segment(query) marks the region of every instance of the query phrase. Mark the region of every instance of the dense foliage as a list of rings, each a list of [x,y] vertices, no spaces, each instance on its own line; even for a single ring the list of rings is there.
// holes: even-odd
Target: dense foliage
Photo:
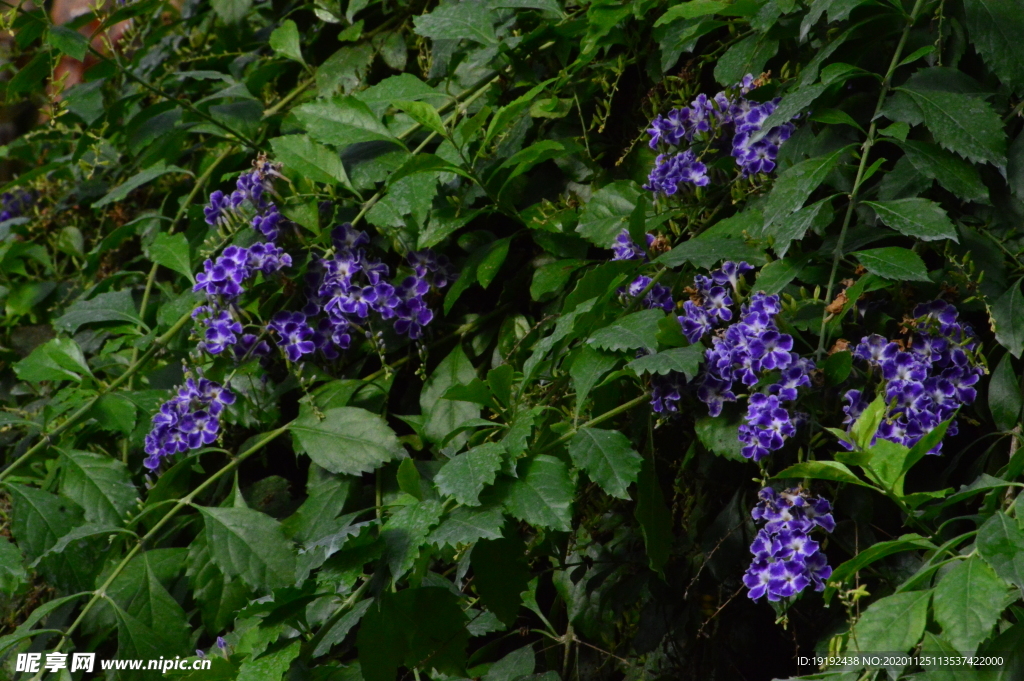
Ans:
[[[9,173],[0,216],[0,400],[0,678],[14,678],[17,653],[93,651],[101,658],[210,657],[212,670],[167,675],[195,679],[521,679],[1024,678],[1024,450],[1020,450],[1024,335],[1024,14],[1013,0],[597,0],[377,1],[130,0],[54,25],[47,10],[25,5],[4,9],[7,112],[21,134],[1,149]],[[817,651],[1003,655],[998,668],[819,668],[796,660]],[[71,82],[67,64],[85,61],[84,81]]]

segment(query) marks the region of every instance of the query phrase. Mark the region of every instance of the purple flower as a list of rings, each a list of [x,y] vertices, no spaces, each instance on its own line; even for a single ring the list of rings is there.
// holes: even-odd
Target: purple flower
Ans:
[[[267,328],[277,333],[279,338],[278,345],[284,350],[289,361],[296,362],[300,360],[303,355],[313,352],[316,348],[315,344],[310,339],[314,332],[306,322],[306,316],[300,312],[280,312],[274,315]]]
[[[229,198],[221,191],[218,190],[211,193],[209,199],[209,203],[204,209],[205,220],[209,225],[213,226],[225,224],[229,218],[232,208]]]
[[[226,406],[235,403],[235,396],[221,385],[201,377],[198,382],[189,377],[173,398],[162,405],[152,419],[153,427],[145,439],[145,451],[147,456],[143,464],[152,471],[159,468],[162,458],[213,443],[219,434],[219,415]]]

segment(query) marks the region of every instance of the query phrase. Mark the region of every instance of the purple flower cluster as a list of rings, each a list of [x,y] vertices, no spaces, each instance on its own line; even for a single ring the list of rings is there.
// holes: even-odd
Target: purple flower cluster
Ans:
[[[20,190],[13,192],[4,192],[0,197],[0,222],[2,222],[20,216],[24,211],[34,200],[33,196],[28,192]]]
[[[208,299],[222,304],[234,301],[243,291],[242,283],[258,271],[268,275],[292,265],[291,257],[279,247],[272,243],[258,243],[248,248],[233,246],[226,248],[216,260],[207,259],[204,263],[204,270],[197,274],[193,291],[205,293]]]
[[[612,261],[639,259],[647,260],[647,255],[631,238],[627,230],[623,229],[616,237],[612,246],[613,254]],[[649,249],[654,242],[655,235],[648,233],[645,236],[646,240],[646,244]]]
[[[659,308],[666,312],[670,312],[675,309],[675,303],[671,295],[671,291],[668,287],[658,284],[654,284],[643,298],[642,304],[648,309]],[[621,297],[630,299],[638,297],[652,282],[652,278],[640,275],[627,287],[618,289],[618,293]]]
[[[958,312],[954,306],[940,300],[916,306],[914,313],[913,336],[907,350],[877,334],[864,337],[854,350],[853,355],[868,365],[870,374],[878,375],[881,380],[877,393],[884,395],[888,408],[875,437],[911,447],[942,422],[952,418],[960,406],[972,404],[978,394],[975,387],[984,370],[975,360],[976,340],[970,327],[958,321]],[[852,424],[868,405],[866,391],[851,390],[846,393],[845,423]],[[947,433],[955,436],[957,430],[956,421],[951,421]],[[941,452],[941,441],[930,453],[937,454]]]
[[[787,122],[762,134],[763,123],[778,107],[779,98],[761,104],[745,97],[757,84],[750,73],[742,81],[710,98],[701,93],[689,106],[671,110],[665,116],[657,115],[647,131],[651,138],[649,144],[652,149],[663,147],[670,149],[658,156],[644,189],[669,195],[677,193],[681,185],[705,186],[710,183],[703,157],[709,152],[728,149],[744,177],[771,172],[775,167],[780,145],[792,135],[795,126]],[[705,150],[700,153],[695,152],[692,147],[699,144]]]
[[[217,439],[219,432],[219,415],[226,406],[235,403],[235,395],[217,383],[204,378],[197,380],[189,378],[172,399],[162,405],[152,419],[153,427],[145,439],[145,451],[148,456],[143,463],[150,471],[158,468],[164,457],[211,444]]]
[[[368,256],[369,236],[346,223],[335,228],[332,235],[334,254],[317,261],[318,272],[311,273],[308,280],[307,303],[301,312],[279,313],[268,327],[277,333],[280,345],[291,361],[296,361],[304,355],[319,349],[328,359],[333,359],[350,346],[352,329],[363,325],[372,314],[386,320],[394,320],[395,331],[414,339],[422,338],[423,330],[434,318],[425,298],[432,288],[443,288],[454,276],[447,258],[426,250],[411,253],[406,257],[412,272],[400,280],[388,281],[392,271],[387,265]],[[322,313],[321,319],[310,321]]]
[[[815,591],[822,591],[832,572],[818,542],[811,538],[811,533],[817,526],[830,533],[834,530],[835,522],[831,514],[831,506],[826,499],[811,496],[800,488],[777,492],[768,486],[759,492],[759,502],[750,514],[755,521],[765,523],[750,547],[753,559],[743,578],[744,585],[748,588],[748,596],[755,601],[766,595],[771,602],[794,596],[813,584]]]
[[[261,163],[251,172],[240,175],[236,182],[236,188],[229,196],[219,190],[212,192],[209,198],[209,203],[204,209],[205,222],[213,227],[227,224],[232,216],[236,214],[247,201],[260,217],[272,206],[267,197],[270,190],[272,178],[278,174],[269,164]],[[259,228],[254,220],[253,226]],[[271,239],[277,238],[268,236]]]
[[[719,325],[733,322],[711,336],[712,347],[705,351],[706,366],[697,396],[707,405],[711,416],[720,416],[725,402],[738,400],[735,389],[738,384],[749,388],[757,384],[770,372],[778,377],[764,392],[750,395],[746,416],[739,432],[743,456],[758,461],[782,447],[786,438],[795,434],[797,423],[782,403],[796,400],[798,388],[810,385],[809,373],[814,367],[814,363],[793,352],[793,337],[779,331],[774,319],[781,309],[779,296],[756,292],[740,308],[738,315],[733,311],[734,297],[739,295],[741,276],[754,268],[746,263],[727,262],[708,277],[697,275],[692,298],[684,303],[680,323],[684,334],[691,343],[697,343]]]

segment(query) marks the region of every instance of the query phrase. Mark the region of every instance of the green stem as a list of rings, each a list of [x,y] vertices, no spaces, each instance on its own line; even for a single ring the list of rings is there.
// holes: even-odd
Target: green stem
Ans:
[[[885,98],[890,88],[892,78],[899,63],[910,32],[924,3],[924,0],[916,0],[882,83],[878,98],[866,138],[861,148],[861,157],[854,183],[849,196],[849,202],[834,253],[832,266],[825,298],[826,307],[832,300],[834,288],[840,262],[842,258],[845,240],[852,218],[865,172],[868,166],[869,153],[875,142],[877,127],[877,119],[884,104]],[[827,321],[829,317],[828,311],[823,313],[820,336],[816,354],[820,358],[825,352]]]
[[[650,395],[645,392],[637,397],[610,410],[590,420],[577,428],[573,428],[555,441],[544,447],[540,451],[545,452],[570,440],[580,429],[594,426],[604,422],[641,404],[648,400]]]

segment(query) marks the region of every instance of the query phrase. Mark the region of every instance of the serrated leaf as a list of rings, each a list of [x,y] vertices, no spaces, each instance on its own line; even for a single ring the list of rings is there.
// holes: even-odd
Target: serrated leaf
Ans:
[[[63,478],[61,488],[62,493],[82,507],[86,520],[90,522],[122,526],[129,511],[137,506],[138,495],[126,466],[117,459],[85,451],[71,450],[63,455]]]
[[[827,605],[834,594],[844,583],[862,569],[885,557],[901,552],[918,549],[926,550],[936,548],[929,540],[916,534],[906,534],[895,540],[877,543],[859,553],[854,557],[835,568],[823,594],[824,601]]]
[[[788,252],[792,242],[802,240],[808,230],[813,230],[818,233],[823,233],[833,217],[833,211],[831,203],[833,196],[799,209],[785,220],[775,222],[763,229],[763,236],[772,238],[772,248],[779,257],[785,257]]]
[[[866,609],[851,632],[848,652],[860,652],[872,654],[882,651],[904,653],[917,644],[923,633],[927,622],[928,606],[932,596],[931,590],[897,593],[877,600]]]
[[[232,508],[198,507],[204,518],[206,537],[212,560],[227,577],[239,577],[252,587],[262,591],[268,591],[277,587],[294,585],[295,581],[295,556],[290,542],[285,536],[280,524],[268,515],[246,508]]]
[[[912,250],[900,247],[887,247],[856,252],[852,254],[870,272],[883,278],[898,281],[930,281],[926,267],[919,255]]]
[[[657,259],[658,263],[671,267],[676,267],[687,262],[704,269],[713,269],[715,265],[725,260],[744,261],[754,264],[765,263],[764,248],[750,244],[746,239],[707,235],[702,235],[679,244]]]
[[[429,536],[428,541],[439,546],[446,544],[455,547],[461,544],[469,544],[481,539],[496,539],[502,536],[502,529],[505,519],[499,507],[495,506],[484,505],[476,508],[461,506],[455,509],[451,513]]]
[[[987,102],[977,97],[964,94],[931,90],[913,90],[901,88],[900,92],[907,93],[919,109],[930,132],[941,146],[974,162],[989,162],[1001,168],[1006,166],[1006,139],[1001,119]]]
[[[684,373],[688,381],[693,379],[699,371],[699,367],[704,354],[704,347],[697,345],[685,347],[668,349],[654,354],[646,355],[628,363],[628,367],[638,374],[649,373],[663,375],[673,372]]]
[[[762,124],[759,131],[752,136],[752,142],[760,139],[774,128],[788,122],[805,110],[825,91],[827,85],[823,83],[802,86],[794,91],[788,93],[784,96],[776,109]]]
[[[873,208],[881,221],[888,226],[901,233],[925,241],[944,239],[958,240],[954,225],[939,205],[927,199],[919,198],[906,198],[890,201],[867,201],[861,202]]]
[[[628,228],[628,222],[640,196],[640,190],[634,182],[621,180],[607,185],[595,192],[582,211],[576,230],[582,237],[602,248],[610,248],[616,237],[622,230]]]
[[[61,316],[52,323],[58,329],[72,334],[76,332],[80,326],[91,323],[117,321],[141,324],[130,290],[123,290],[99,294],[89,300],[78,300]]]
[[[911,164],[924,175],[937,181],[946,189],[964,201],[972,201],[985,204],[990,204],[988,188],[984,184],[976,167],[958,156],[942,149],[936,145],[908,139],[902,145]]]
[[[20,379],[31,382],[72,380],[78,382],[85,376],[92,376],[81,347],[71,338],[54,338],[35,348],[30,355],[14,364],[15,371]]]
[[[569,531],[571,527],[571,508],[574,492],[574,487],[569,477],[567,467],[560,459],[547,455],[538,455],[521,461],[518,467],[518,478],[510,484],[503,503],[506,510],[514,517],[541,528],[549,528],[561,531]]]
[[[434,442],[441,442],[454,430],[463,423],[480,415],[480,407],[469,402],[446,399],[442,397],[451,386],[469,384],[478,375],[461,346],[457,346],[435,369],[424,384],[420,397],[420,406],[425,418],[424,432],[427,438]],[[457,442],[461,445],[465,438],[461,436]]]
[[[1010,353],[1006,353],[991,375],[988,392],[988,400],[989,408],[996,426],[1003,431],[1010,431],[1020,422],[1021,410],[1024,405],[1020,385],[1020,376],[1015,373]]]
[[[301,51],[300,38],[296,23],[292,19],[284,20],[281,25],[274,29],[269,38],[269,45],[276,53],[299,63],[305,64]]]
[[[729,86],[739,82],[747,73],[758,74],[762,72],[767,61],[777,53],[779,44],[777,40],[770,39],[763,35],[754,34],[733,45],[717,60],[714,72],[715,81],[724,86]]]
[[[574,435],[569,444],[569,453],[575,465],[584,470],[609,495],[622,499],[628,499],[628,486],[635,482],[641,467],[642,457],[636,452],[628,438],[618,431],[583,427]]]
[[[189,244],[185,236],[181,233],[176,234],[160,233],[148,247],[148,256],[153,262],[184,275],[195,284],[195,279],[191,264]]]
[[[330,100],[304,104],[292,110],[297,119],[304,127],[311,137],[317,141],[343,148],[360,142],[377,141],[397,142],[397,140],[365,103],[353,96],[344,96]]]
[[[201,614],[203,624],[208,631],[223,631],[234,621],[237,612],[249,602],[251,594],[250,589],[239,579],[228,579],[210,557],[210,550],[205,533],[199,533],[189,546],[186,572]]]
[[[322,412],[325,418],[321,421],[311,409],[304,407],[299,417],[288,426],[303,449],[316,464],[334,473],[357,475],[374,470],[387,462],[401,457],[404,452],[394,432],[379,416],[358,407],[338,407]]]
[[[408,115],[425,128],[442,136],[447,134],[444,124],[437,110],[433,106],[426,102],[420,101],[397,100],[392,103]]]
[[[485,487],[493,483],[497,472],[500,469],[505,452],[504,446],[499,443],[484,443],[446,461],[433,479],[439,490],[444,494],[452,496],[461,504],[469,506],[480,506],[479,495]]]
[[[803,161],[781,172],[775,182],[764,209],[764,227],[766,228],[776,222],[788,217],[802,207],[809,196],[819,186],[838,163],[841,157],[849,151],[851,147],[844,147],[827,155]]]
[[[1003,609],[1007,590],[1006,585],[980,556],[972,555],[944,574],[935,588],[933,608],[936,619],[943,629],[943,635],[957,650],[972,656],[980,643],[989,636]]]
[[[225,23],[234,24],[242,20],[248,13],[252,5],[252,0],[211,0],[211,5],[215,12]]]
[[[381,536],[386,546],[386,560],[391,572],[392,577],[396,582],[411,568],[432,528],[439,523],[442,510],[441,504],[434,500],[428,500],[405,506],[390,517],[381,530]]]
[[[497,40],[492,21],[493,14],[489,11],[484,3],[472,2],[462,2],[439,7],[428,14],[414,17],[414,33],[436,40],[469,40],[486,45],[496,44]]]
[[[679,18],[690,19],[717,13],[729,7],[728,3],[717,0],[691,0],[690,2],[682,3],[669,8],[655,23],[656,27],[672,22]]]
[[[1024,297],[1021,293],[1021,285],[1019,280],[1010,285],[1008,290],[991,304],[990,309],[991,318],[994,326],[996,340],[1016,358],[1020,358],[1024,345]]]
[[[11,530],[20,548],[28,560],[34,560],[55,544],[58,539],[82,523],[83,515],[81,510],[76,504],[52,494],[30,487],[8,483],[6,487],[13,503],[13,514]]]
[[[1024,593],[1024,529],[1002,511],[997,512],[985,522],[979,530],[977,538],[978,552],[999,577],[1007,582],[1016,586]]]
[[[28,579],[28,574],[21,553],[18,548],[4,537],[0,535],[0,594],[13,595]]]
[[[92,204],[92,208],[101,208],[112,203],[118,202],[126,198],[134,190],[166,174],[175,173],[191,175],[193,174],[189,171],[174,165],[166,166],[162,160],[150,167],[143,169],[118,186],[111,190],[103,197]]]
[[[664,317],[664,312],[659,309],[651,309],[633,313],[597,331],[586,342],[597,349],[615,351],[642,348],[653,351],[657,346],[658,321]]]
[[[76,30],[65,26],[54,25],[50,27],[46,37],[46,42],[64,54],[78,61],[83,61],[88,53],[89,45],[88,39]]]
[[[1019,5],[1013,0],[965,0],[964,5],[971,44],[982,57],[991,70],[1017,94],[1024,90],[1024,46],[1019,38],[1024,32],[1024,16]]]
[[[275,156],[285,167],[312,181],[328,184],[339,184],[351,189],[351,185],[339,153],[310,139],[308,135],[289,135],[271,139],[270,144]]]

